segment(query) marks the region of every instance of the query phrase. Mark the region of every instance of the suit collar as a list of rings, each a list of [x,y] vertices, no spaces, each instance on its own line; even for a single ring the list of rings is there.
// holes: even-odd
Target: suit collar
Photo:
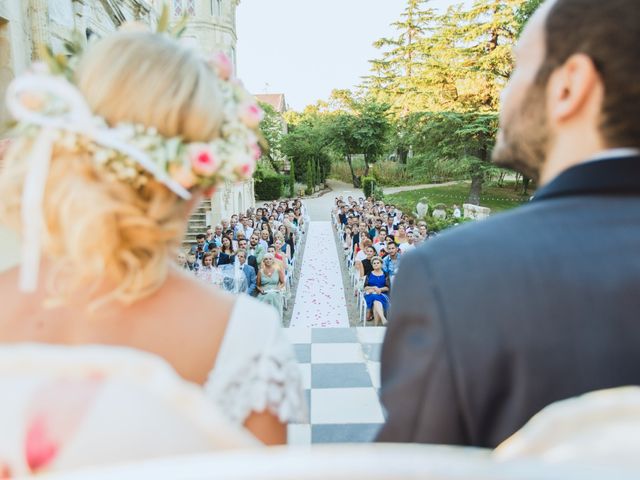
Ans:
[[[563,172],[545,186],[538,190],[534,196],[534,202],[558,197],[584,195],[640,195],[640,155],[623,157],[600,159],[586,162],[575,166]]]

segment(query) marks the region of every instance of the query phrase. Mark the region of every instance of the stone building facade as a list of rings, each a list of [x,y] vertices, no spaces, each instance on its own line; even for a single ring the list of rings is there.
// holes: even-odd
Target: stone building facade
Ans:
[[[164,0],[0,0],[0,95],[2,99],[8,85],[14,77],[25,70],[38,53],[38,45],[49,44],[56,51],[62,50],[64,41],[71,38],[74,32],[80,32],[85,40],[93,36],[101,36],[113,31],[126,21],[136,21],[152,25],[156,23]],[[184,15],[188,16],[187,29],[181,40],[186,44],[205,53],[224,51],[236,65],[236,9],[240,0],[169,0],[169,4],[174,22]],[[219,189],[212,202],[211,222],[216,222],[234,213],[243,211],[254,206],[253,181],[238,185],[225,185]],[[0,139],[9,120],[3,100],[0,104]]]

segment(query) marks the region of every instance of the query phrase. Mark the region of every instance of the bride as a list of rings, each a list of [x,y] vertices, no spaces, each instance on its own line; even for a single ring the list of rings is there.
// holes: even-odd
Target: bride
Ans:
[[[95,43],[81,58],[68,80],[39,64],[28,74],[15,80],[8,92],[7,104],[19,124],[0,170],[0,221],[22,233],[22,266],[0,274],[0,343],[36,342],[61,345],[131,346],[132,362],[137,350],[161,356],[183,378],[200,385],[229,418],[269,445],[286,442],[286,424],[304,415],[301,385],[292,349],[284,339],[276,311],[246,296],[234,297],[200,282],[171,264],[193,209],[222,182],[249,179],[260,154],[256,131],[262,115],[251,97],[233,77],[230,61],[221,55],[208,62],[166,35],[122,30]]]

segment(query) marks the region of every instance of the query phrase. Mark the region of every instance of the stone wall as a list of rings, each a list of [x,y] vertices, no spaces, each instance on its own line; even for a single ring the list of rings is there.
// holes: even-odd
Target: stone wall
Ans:
[[[464,217],[476,220],[481,220],[489,218],[491,212],[491,208],[483,207],[472,204],[463,204],[464,212]]]

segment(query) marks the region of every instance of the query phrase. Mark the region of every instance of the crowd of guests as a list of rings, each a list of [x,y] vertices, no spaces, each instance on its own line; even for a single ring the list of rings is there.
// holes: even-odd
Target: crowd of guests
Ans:
[[[346,200],[342,197],[336,197],[332,217],[340,236],[349,270],[356,289],[356,295],[363,295],[366,306],[366,321],[386,325],[386,315],[389,305],[389,293],[398,268],[400,257],[430,237],[426,221],[418,221],[404,214],[393,205],[367,198],[356,198],[349,196]]]
[[[235,214],[214,226],[207,226],[205,232],[196,235],[196,243],[186,250],[179,251],[177,258],[179,266],[205,281],[219,286],[235,293],[245,293],[274,306],[282,316],[286,298],[290,291],[293,269],[295,265],[296,253],[305,225],[305,208],[300,199],[264,203],[262,207],[247,210],[246,214]]]

